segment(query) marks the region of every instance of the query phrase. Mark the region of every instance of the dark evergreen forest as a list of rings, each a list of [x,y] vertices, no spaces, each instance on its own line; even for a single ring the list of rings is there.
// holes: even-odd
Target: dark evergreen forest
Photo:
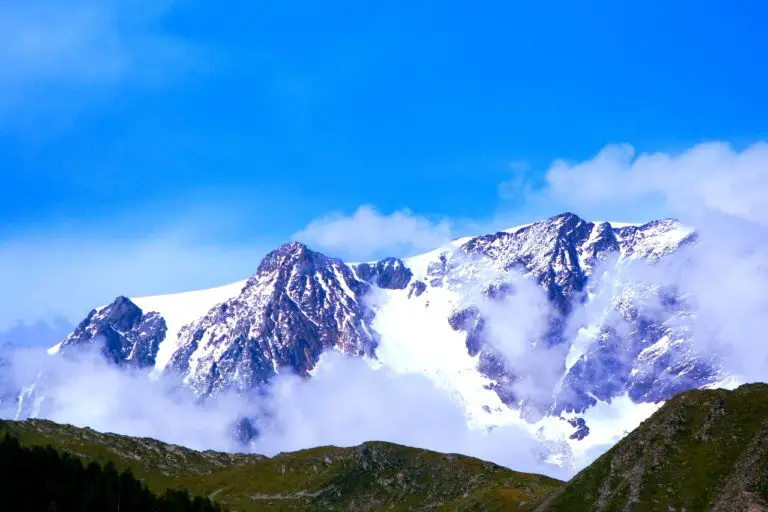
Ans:
[[[22,447],[16,438],[6,435],[0,442],[0,510],[12,512],[112,512],[222,512],[221,508],[206,498],[192,497],[185,491],[168,490],[161,496],[155,495],[128,471],[118,472],[111,461],[102,466],[92,461],[86,468],[79,459],[67,453],[60,454],[51,447]]]

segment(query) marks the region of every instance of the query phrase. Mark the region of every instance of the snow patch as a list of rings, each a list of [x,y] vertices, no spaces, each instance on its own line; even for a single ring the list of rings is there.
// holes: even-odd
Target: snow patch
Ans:
[[[574,472],[583,468],[637,427],[661,407],[664,403],[634,403],[627,393],[607,401],[601,401],[580,414],[572,413],[564,414],[560,417],[548,416],[536,423],[528,425],[530,429],[535,430],[538,437],[554,446],[562,446],[561,450],[551,454],[549,459],[563,461],[563,465],[569,465]],[[581,440],[569,438],[576,429],[566,420],[582,417],[589,429],[589,434]]]
[[[243,280],[234,283],[214,288],[178,293],[134,298],[130,298],[145,314],[149,312],[157,312],[165,319],[167,330],[165,338],[160,344],[155,363],[155,369],[163,370],[178,347],[178,335],[182,327],[198,319],[216,305],[239,295],[248,280]]]
[[[673,345],[678,342],[671,342],[669,336],[665,335],[656,342],[642,350],[637,357],[638,360],[656,359],[668,350]]]
[[[346,295],[351,299],[356,300],[356,297],[353,291],[349,288],[348,284],[345,279],[343,273],[339,271],[338,265],[333,265],[332,268],[335,276],[340,286]]]
[[[465,333],[453,330],[447,320],[459,302],[456,294],[443,288],[428,287],[420,296],[408,296],[404,290],[387,290],[375,289],[367,300],[376,313],[372,326],[382,337],[376,352],[380,363],[398,373],[417,373],[425,375],[439,387],[447,390],[465,409],[470,425],[481,427],[507,422],[518,413],[508,408],[494,391],[486,388],[492,382],[477,370],[478,358],[469,355],[465,342]]]

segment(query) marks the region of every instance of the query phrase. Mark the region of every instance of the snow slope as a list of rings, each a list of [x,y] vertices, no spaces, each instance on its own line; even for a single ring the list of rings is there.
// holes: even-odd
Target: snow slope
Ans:
[[[177,347],[178,335],[182,327],[198,319],[216,305],[239,295],[248,280],[243,280],[233,283],[208,289],[204,289],[185,292],[133,298],[130,299],[145,312],[157,312],[166,320],[167,332],[165,338],[161,343],[156,358],[155,367],[159,370],[164,369]]]

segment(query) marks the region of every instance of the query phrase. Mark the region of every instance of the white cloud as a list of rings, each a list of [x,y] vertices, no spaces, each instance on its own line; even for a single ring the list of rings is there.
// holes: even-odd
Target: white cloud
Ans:
[[[768,188],[768,144],[759,141],[740,151],[723,142],[710,142],[697,145],[678,153],[658,153],[638,154],[630,145],[615,145],[606,147],[592,159],[578,163],[555,161],[547,171],[545,187],[529,195],[530,202],[562,205],[562,209],[572,209],[583,213],[615,208],[627,211],[648,205],[661,209],[681,218],[694,221],[702,216],[714,213],[732,216],[765,225],[768,221],[768,197],[765,193]]]
[[[152,379],[146,371],[125,369],[109,363],[98,354],[97,347],[93,346],[64,356],[50,356],[44,351],[30,349],[15,351],[10,356],[0,391],[6,396],[14,396],[8,392],[24,388],[19,407],[13,400],[0,404],[0,415],[7,418],[37,417],[83,427],[87,426],[103,432],[111,432],[142,437],[149,437],[198,449],[232,450],[235,446],[230,431],[232,423],[249,412],[245,401],[235,396],[225,396],[205,404],[199,404],[191,390],[183,386],[170,375],[163,379]]]
[[[60,99],[57,94],[66,92],[66,98],[71,101],[87,97],[94,87],[113,85],[158,83],[191,68],[197,50],[187,41],[163,31],[158,23],[173,5],[167,0],[153,2],[146,0],[72,0],[8,0],[0,4],[0,90],[3,96],[0,106],[4,109],[19,107],[33,108],[43,100],[47,106]]]
[[[38,388],[26,397],[34,416],[108,432],[149,437],[198,449],[232,450],[238,448],[232,441],[230,426],[245,415],[254,419],[261,436],[252,443],[252,451],[270,456],[281,452],[323,445],[351,446],[372,440],[387,441],[441,451],[467,454],[500,463],[518,470],[546,473],[564,478],[573,470],[544,463],[541,458],[543,445],[528,430],[513,425],[488,431],[468,427],[462,408],[445,392],[420,375],[401,375],[384,368],[374,370],[363,360],[330,353],[324,355],[312,380],[299,378],[287,372],[276,379],[265,392],[249,399],[224,394],[201,404],[186,388],[175,387],[172,379],[151,380],[145,372],[120,370],[89,351],[81,353],[77,357],[47,356],[44,352],[28,350],[15,352],[10,371],[5,371],[2,392],[8,392],[11,387],[38,382]],[[0,412],[4,418],[16,415],[16,405],[8,402]]]
[[[695,311],[690,333],[695,347],[705,356],[716,355],[720,360],[726,373],[743,382],[768,381],[768,323],[764,320],[768,306],[768,265],[768,231],[755,224],[745,225],[727,218],[720,221],[710,221],[702,225],[698,243],[677,254],[664,265],[657,265],[646,278],[654,282],[675,286]]]
[[[562,468],[543,462],[543,455],[548,448],[528,430],[518,425],[509,425],[489,431],[468,426],[464,412],[459,404],[443,389],[439,388],[423,375],[397,373],[385,367],[375,370],[360,358],[348,358],[335,353],[325,353],[312,380],[282,377],[275,382],[269,400],[273,421],[265,424],[264,437],[254,444],[256,451],[273,454],[280,450],[291,450],[305,447],[331,444],[343,446],[356,445],[368,440],[381,440],[440,451],[461,453],[492,461],[520,471],[543,473],[563,478],[570,474],[573,468]]]
[[[583,214],[606,210],[621,211],[644,210],[650,213],[648,220],[660,217],[659,211],[672,215],[695,227],[700,236],[697,244],[680,251],[660,265],[651,268],[627,267],[603,281],[612,289],[611,298],[623,291],[614,284],[626,279],[674,287],[694,308],[696,315],[690,319],[691,339],[704,356],[717,355],[722,361],[726,372],[744,381],[758,381],[767,379],[768,352],[765,342],[768,332],[764,318],[768,303],[764,297],[768,285],[768,195],[768,143],[759,141],[739,150],[724,142],[702,143],[674,154],[661,152],[638,155],[630,145],[607,146],[592,159],[577,163],[555,161],[546,173],[546,186],[528,195],[531,204],[556,204]]]
[[[452,238],[451,226],[446,220],[434,221],[406,210],[396,211],[388,215],[381,213],[371,206],[360,206],[352,215],[346,216],[337,212],[311,222],[301,231],[293,235],[294,239],[301,241],[318,250],[325,251],[335,256],[357,260],[366,260],[388,255],[402,256],[430,250],[449,242]]]

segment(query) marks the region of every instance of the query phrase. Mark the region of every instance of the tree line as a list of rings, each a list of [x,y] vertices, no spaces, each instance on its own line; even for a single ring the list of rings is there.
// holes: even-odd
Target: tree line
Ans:
[[[222,512],[222,508],[207,498],[191,497],[186,490],[168,490],[162,495],[154,494],[128,471],[119,472],[110,461],[103,465],[93,462],[84,467],[80,459],[67,453],[59,454],[53,447],[23,447],[17,439],[6,434],[0,442],[0,509],[17,512],[134,512]]]

